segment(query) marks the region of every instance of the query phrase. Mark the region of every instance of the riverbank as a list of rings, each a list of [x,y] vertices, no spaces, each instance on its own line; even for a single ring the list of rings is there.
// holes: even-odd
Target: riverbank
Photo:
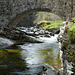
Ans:
[[[75,22],[74,21],[73,22],[65,22],[65,24],[60,28],[61,29],[61,33],[59,35],[58,39],[59,39],[59,41],[61,44],[60,44],[61,45],[61,49],[63,53],[63,57],[62,58],[63,58],[63,62],[64,64],[63,65],[64,65],[64,71],[66,71],[68,75],[74,75],[75,74],[75,67],[74,66],[75,66]],[[65,73],[65,75],[67,74]],[[68,61],[66,62],[66,61]],[[65,66],[65,65],[67,65]],[[67,62],[68,62],[68,63]],[[70,67],[69,67],[70,66]],[[71,67],[72,66],[72,67]]]
[[[65,42],[64,45],[63,43],[64,47],[66,47],[65,54],[66,52],[66,60],[70,63],[72,63],[70,64],[74,67],[71,68],[72,73],[73,71],[72,75],[75,74],[75,23],[71,22],[70,22],[67,24],[68,28],[66,32],[68,36],[69,40],[68,39],[69,43],[67,41],[65,46]],[[67,27],[66,26],[66,28],[67,28]]]

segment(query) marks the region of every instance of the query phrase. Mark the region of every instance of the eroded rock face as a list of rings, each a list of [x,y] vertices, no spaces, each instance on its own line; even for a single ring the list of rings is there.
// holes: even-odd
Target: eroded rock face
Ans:
[[[64,73],[65,75],[67,74],[65,73],[69,74],[69,70],[71,74],[74,74],[75,73],[74,69],[75,71],[75,66],[74,68],[75,63],[74,56],[75,58],[74,54],[75,56],[75,42],[74,44],[75,41],[73,41],[73,44],[72,42],[69,38],[68,33],[67,35],[67,30],[64,29],[67,29],[65,23],[66,25],[66,22],[62,23],[64,24],[62,28],[60,28],[60,31],[62,32],[59,33],[58,40],[60,44],[60,49],[62,50],[63,54],[62,53],[63,57],[62,55],[63,63]],[[70,64],[74,67],[69,69],[67,66],[68,65],[66,61],[68,61],[70,67]],[[64,28],[64,26],[65,26],[65,27]],[[65,72],[66,70],[66,73]]]

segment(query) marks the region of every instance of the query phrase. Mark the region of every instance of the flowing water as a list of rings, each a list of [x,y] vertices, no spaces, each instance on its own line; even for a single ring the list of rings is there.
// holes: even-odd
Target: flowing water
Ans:
[[[58,69],[60,69],[61,65],[61,61],[59,55],[59,49],[57,41],[57,36],[59,35],[54,35],[56,36],[51,36],[51,38],[43,37],[38,38],[45,42],[41,43],[26,43],[22,45],[17,45],[9,47],[5,49],[1,49],[0,52],[0,75],[39,75],[37,74],[43,71],[43,67],[46,63],[47,64],[51,65],[57,68]]]

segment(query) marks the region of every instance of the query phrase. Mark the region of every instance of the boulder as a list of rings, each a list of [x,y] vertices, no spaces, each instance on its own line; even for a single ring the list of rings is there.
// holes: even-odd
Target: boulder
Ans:
[[[9,46],[14,44],[14,42],[12,40],[5,38],[0,37],[0,49],[5,48]]]
[[[15,40],[17,42],[35,42],[40,43],[42,41],[40,40],[35,39],[35,37],[28,36],[30,35],[26,33],[25,32],[18,29],[10,29],[6,27],[2,28],[3,29],[0,28],[1,29],[0,34],[1,37],[5,37],[9,39]]]

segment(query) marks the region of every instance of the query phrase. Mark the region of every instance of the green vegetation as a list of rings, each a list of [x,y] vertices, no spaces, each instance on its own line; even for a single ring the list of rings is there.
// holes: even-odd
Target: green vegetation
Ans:
[[[74,50],[70,51],[69,50],[65,50],[67,60],[70,62],[75,62],[75,55]]]
[[[62,21],[61,20],[57,21],[48,21],[42,20],[44,21],[40,21],[39,23],[41,26],[41,27],[50,29],[51,28],[60,28],[61,24],[62,26]]]
[[[66,50],[65,51],[66,55],[66,59],[70,62],[75,62],[75,18],[71,19],[73,20],[73,22],[69,22],[66,26],[66,31],[68,35],[69,39],[69,40],[71,43],[71,44],[67,42],[66,48],[68,49]]]
[[[69,37],[70,40],[74,40],[75,38],[75,23],[71,23],[71,21],[68,25],[68,28],[67,33]]]
[[[63,20],[60,18],[61,17],[53,13],[47,12],[37,12],[36,16],[37,14],[37,18],[36,21],[46,20],[49,21],[49,20],[52,21]]]

